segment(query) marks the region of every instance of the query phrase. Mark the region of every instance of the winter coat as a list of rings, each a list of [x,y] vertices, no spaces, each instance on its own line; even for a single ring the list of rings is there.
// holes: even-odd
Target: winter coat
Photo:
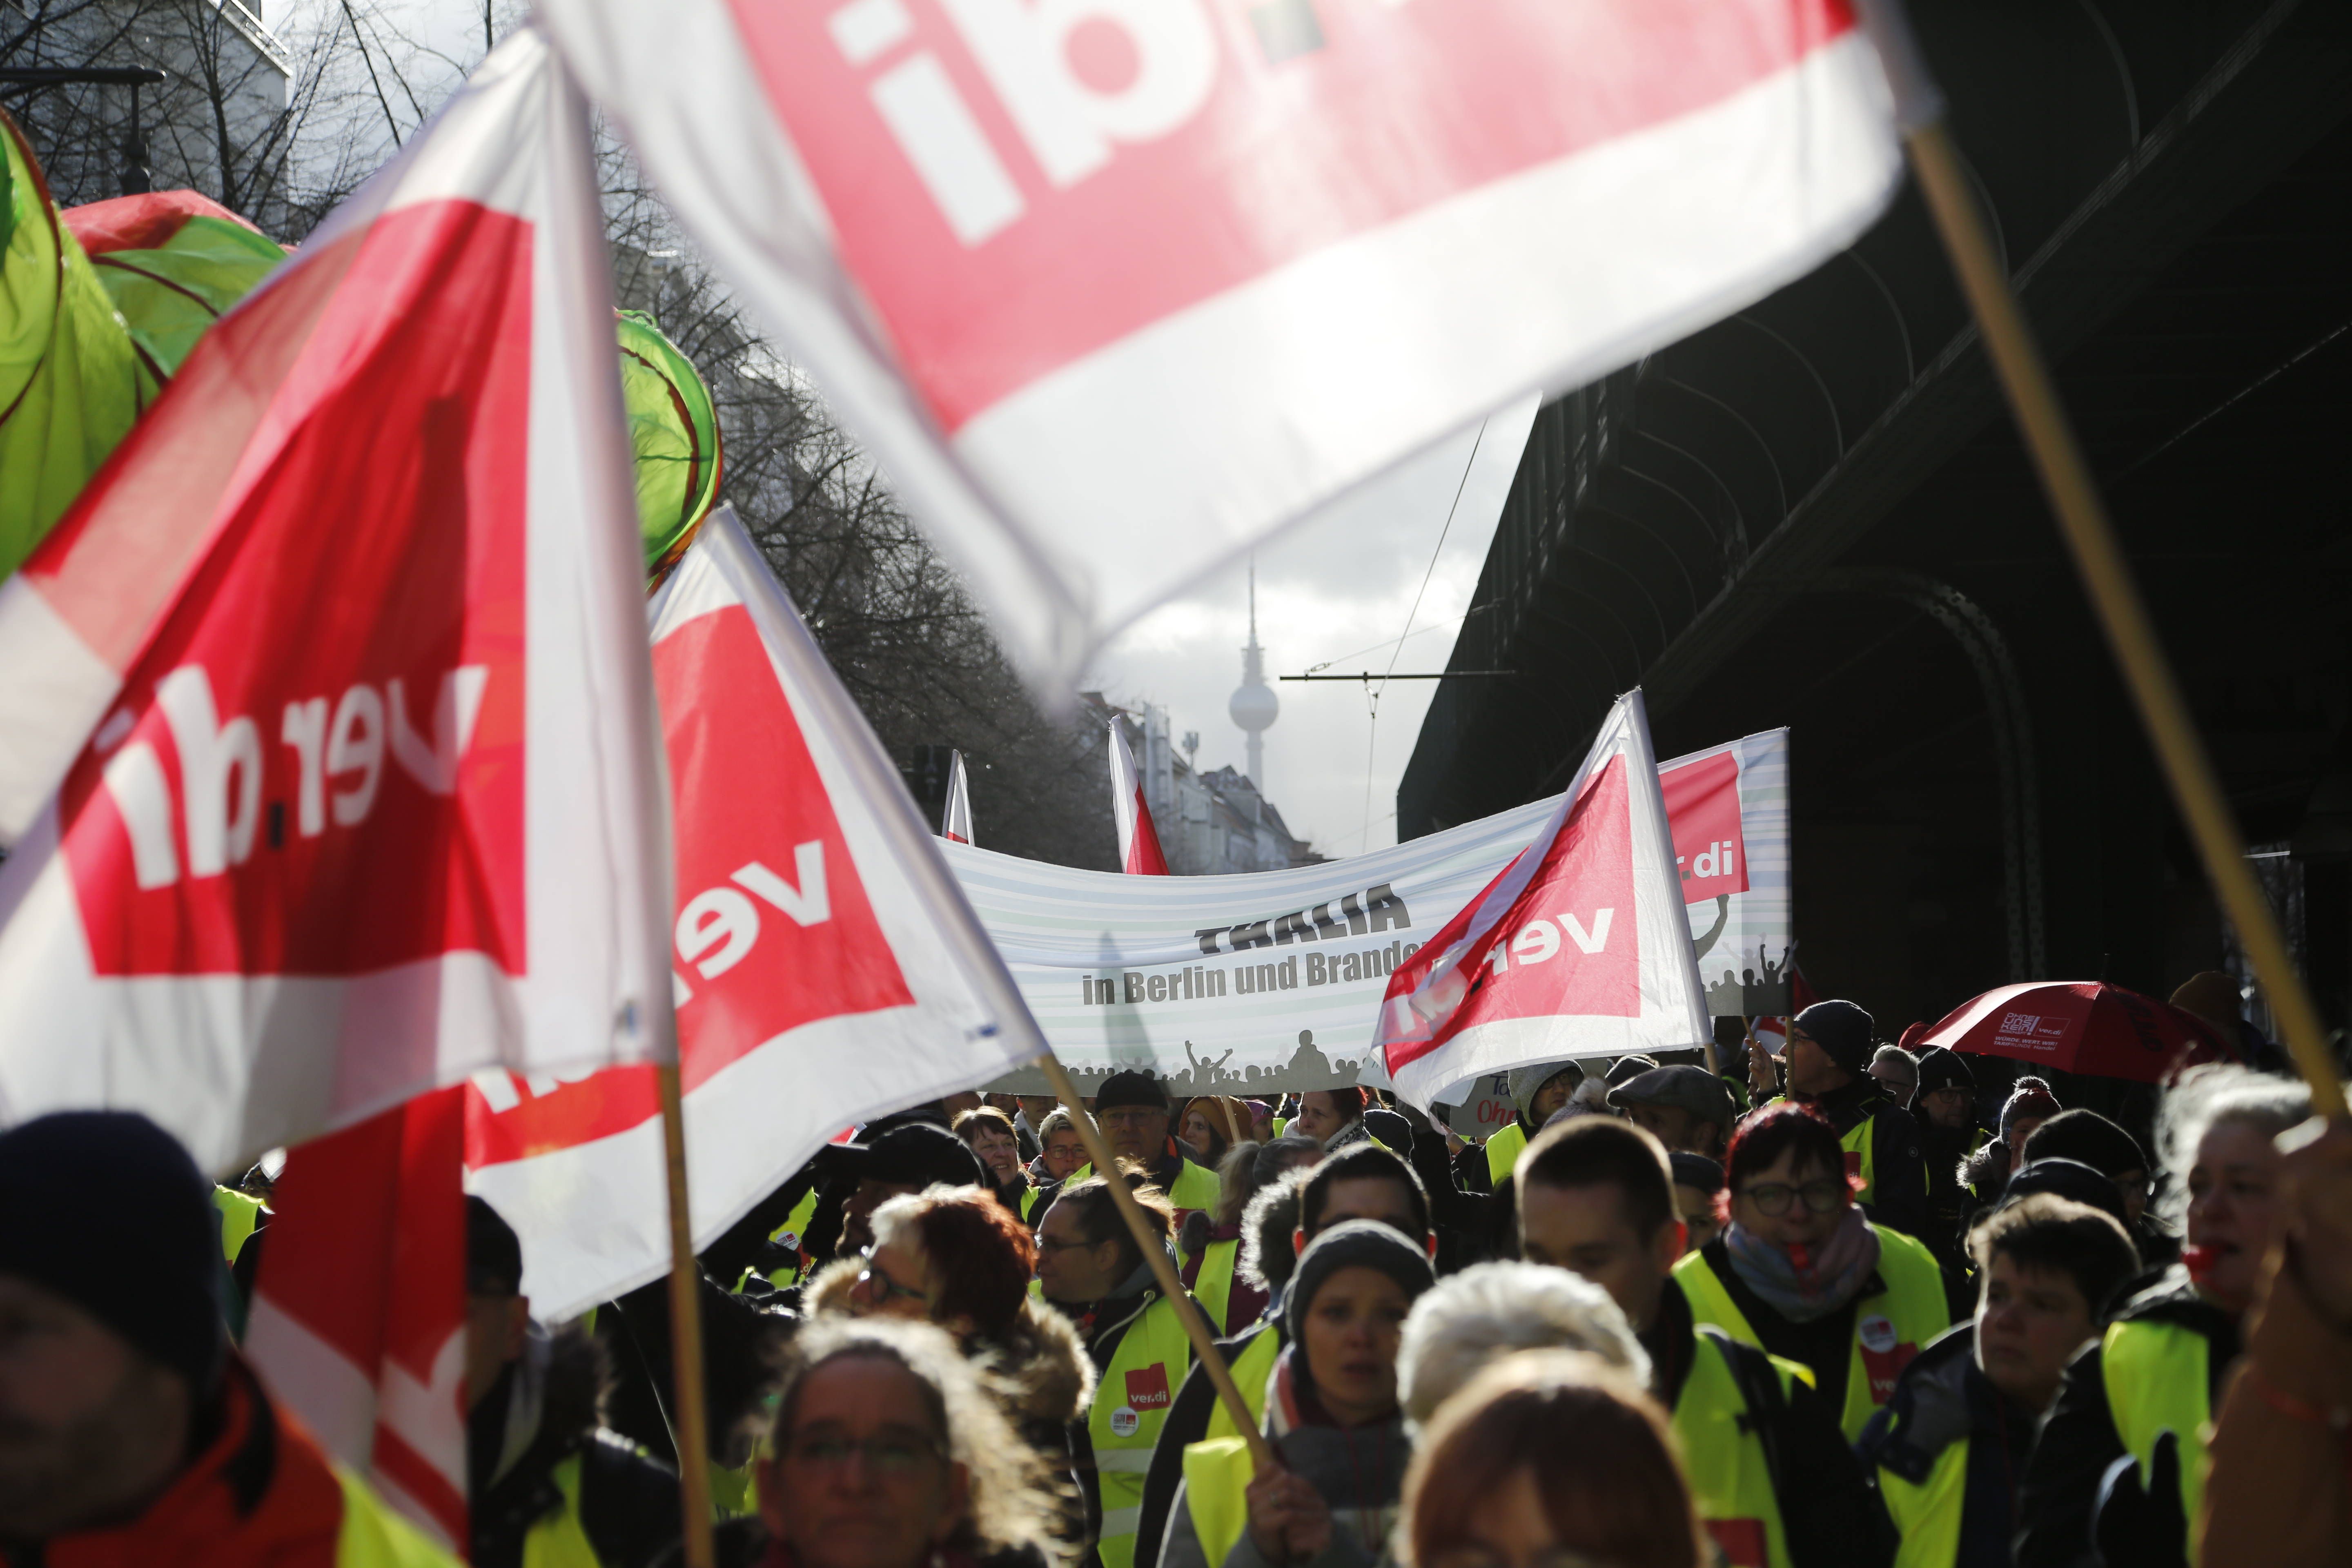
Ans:
[[[532,1526],[568,1507],[555,1471],[575,1455],[580,1460],[579,1521],[604,1568],[646,1568],[660,1560],[679,1539],[679,1489],[675,1474],[603,1426],[602,1414],[611,1380],[601,1344],[574,1325],[548,1337],[535,1332],[522,1361],[509,1364],[468,1422],[470,1560],[475,1568],[520,1568]]]

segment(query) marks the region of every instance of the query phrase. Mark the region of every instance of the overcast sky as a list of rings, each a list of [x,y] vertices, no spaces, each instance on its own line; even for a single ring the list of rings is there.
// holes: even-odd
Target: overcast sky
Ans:
[[[1443,669],[1473,593],[1535,409],[1531,400],[1430,451],[1391,477],[1261,548],[1256,554],[1258,626],[1267,679],[1282,707],[1265,739],[1265,792],[1294,832],[1334,858],[1395,841],[1395,792],[1436,682],[1395,681],[1380,696],[1376,725],[1362,684],[1277,680],[1328,661],[1334,672],[1394,668],[1401,672]],[[1097,662],[1089,683],[1116,703],[1164,705],[1175,740],[1197,730],[1201,767],[1244,766],[1244,733],[1229,721],[1226,700],[1240,682],[1248,617],[1246,565],[1238,563],[1124,632]],[[1425,574],[1428,582],[1408,640],[1397,647]],[[1446,527],[1457,488],[1461,503]]]

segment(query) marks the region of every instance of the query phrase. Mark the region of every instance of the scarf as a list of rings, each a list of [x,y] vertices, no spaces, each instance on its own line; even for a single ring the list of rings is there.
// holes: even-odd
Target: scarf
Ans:
[[[1809,1322],[1845,1307],[1859,1292],[1879,1260],[1880,1242],[1858,1207],[1848,1206],[1837,1229],[1825,1243],[1812,1248],[1799,1245],[1786,1249],[1760,1238],[1734,1220],[1723,1235],[1727,1257],[1738,1279],[1770,1308],[1792,1323]]]

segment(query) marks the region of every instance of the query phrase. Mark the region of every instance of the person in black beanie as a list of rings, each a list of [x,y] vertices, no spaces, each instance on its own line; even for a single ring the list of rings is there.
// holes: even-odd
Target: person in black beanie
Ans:
[[[223,1312],[223,1267],[211,1186],[171,1134],[135,1112],[80,1111],[47,1115],[0,1133],[0,1558],[11,1563],[268,1563],[289,1568],[394,1563],[418,1568],[451,1563],[354,1478],[335,1466],[306,1431],[282,1421],[262,1384],[229,1344]]]
[[[1869,1013],[1850,1000],[1826,1000],[1809,1006],[1790,1022],[1787,1049],[1789,1098],[1813,1104],[1830,1119],[1846,1152],[1847,1173],[1862,1178],[1856,1199],[1872,1223],[1925,1240],[1931,1231],[1925,1149],[1917,1124],[1909,1113],[1889,1101],[1865,1070],[1873,1051],[1874,1020]]]
[[[1268,1385],[1265,1429],[1283,1465],[1256,1473],[1238,1437],[1195,1443],[1184,1455],[1184,1482],[1170,1510],[1159,1568],[1268,1568],[1283,1563],[1314,1563],[1318,1568],[1370,1568],[1384,1560],[1388,1530],[1411,1457],[1411,1440],[1398,1403],[1395,1365],[1404,1316],[1435,1280],[1427,1252],[1384,1222],[1359,1219],[1335,1225],[1307,1246],[1284,1295],[1283,1321],[1286,1342]]]
[[[2151,1268],[2167,1267],[2179,1256],[2180,1241],[2148,1208],[2152,1184],[2150,1163],[2140,1143],[2122,1126],[2095,1111],[2079,1108],[2062,1110],[2032,1131],[2024,1141],[2023,1152],[2029,1163],[2057,1157],[2080,1162],[2109,1179],[2118,1190],[2126,1205],[2125,1222],[2145,1266]]]
[[[1962,1164],[1993,1136],[1979,1123],[1974,1076],[1965,1058],[1943,1047],[1930,1047],[1919,1054],[1920,1086],[1913,1102],[1924,1146],[1928,1184],[1928,1234],[1921,1236],[1953,1277],[1963,1279],[1973,1271],[1966,1247],[1966,1230],[1977,1204],[1959,1176]],[[1956,1317],[1975,1311],[1974,1294],[1966,1290],[1955,1298]]]

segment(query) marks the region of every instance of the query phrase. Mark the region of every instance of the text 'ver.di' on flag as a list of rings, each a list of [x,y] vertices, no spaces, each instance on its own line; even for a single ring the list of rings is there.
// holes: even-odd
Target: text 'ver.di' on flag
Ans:
[[[673,800],[677,902],[669,931],[695,1245],[706,1247],[843,1128],[929,1097],[982,1083],[1033,1060],[1044,1048],[1033,1019],[894,767],[731,510],[715,512],[647,609]],[[656,1105],[649,1069],[616,1067],[576,1081],[492,1072],[467,1087],[467,1184],[513,1224],[523,1239],[529,1291],[544,1314],[560,1318],[655,1277],[670,1267]]]
[[[583,100],[543,38],[526,27],[499,47],[431,124],[262,287],[204,336],[170,387],[0,596],[0,829],[15,845],[0,880],[0,1121],[69,1105],[140,1109],[175,1131],[207,1167],[307,1137],[494,1065],[533,1073],[667,1053],[666,850],[628,440],[620,404],[602,217]]]
[[[364,1475],[380,1494],[442,1545],[462,1551],[467,1539],[466,1370],[467,1325],[467,1226],[461,1174],[464,1089],[431,1090],[377,1116],[294,1147],[278,1179],[244,1347],[281,1403],[315,1433],[335,1458]]]
[[[1033,676],[1066,687],[1107,634],[1258,537],[1532,390],[1577,385],[1746,305],[1847,243],[1887,200],[1900,170],[1886,75],[1843,0],[545,0],[540,14],[690,229],[774,325],[996,610],[999,632]]]
[[[1490,884],[1391,975],[1373,1039],[1399,1094],[1425,1109],[1444,1090],[1475,1077],[1552,1059],[1696,1047],[1711,1037],[1712,1024],[1696,970],[1672,835],[1639,690],[1619,698],[1547,827]]]

